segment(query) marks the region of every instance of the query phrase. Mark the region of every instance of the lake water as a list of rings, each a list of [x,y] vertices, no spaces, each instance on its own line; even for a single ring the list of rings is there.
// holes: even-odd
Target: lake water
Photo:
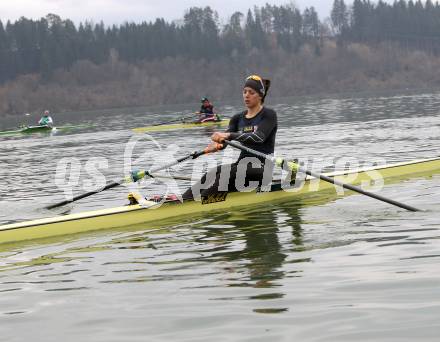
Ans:
[[[417,178],[384,187],[380,194],[426,210],[418,213],[407,212],[360,195],[337,197],[314,206],[304,206],[297,202],[266,205],[179,219],[165,224],[155,223],[58,239],[43,243],[37,241],[0,250],[0,341],[357,341],[438,341],[440,333],[440,214],[440,174],[429,178]],[[183,155],[206,146],[213,129],[182,130],[135,135],[130,129],[176,118],[193,110],[195,106],[186,105],[53,115],[57,125],[86,123],[91,126],[51,134],[0,137],[0,224],[50,215],[41,208],[46,204],[62,200],[71,180],[75,195],[89,188],[97,177],[88,173],[93,165],[110,181],[124,176],[124,158],[130,150],[134,166],[145,168],[167,162],[170,153]],[[297,98],[279,99],[267,104],[279,114],[279,130],[276,151],[278,155],[312,161],[314,168],[343,168],[348,159],[351,163],[396,162],[438,156],[440,148],[440,93],[330,98]],[[67,207],[70,213],[125,204],[128,189],[123,187],[101,193]],[[0,128],[5,129],[36,121],[34,116],[1,119]],[[198,170],[190,162],[177,168],[174,174],[197,175],[205,165],[202,156]],[[142,191],[146,194],[159,193],[164,185],[150,183]],[[220,105],[222,113],[230,115],[241,110],[241,106]],[[78,168],[69,176],[61,173],[63,160]],[[219,154],[211,158],[212,163],[237,154],[226,149],[226,156]],[[178,183],[183,190],[189,183]]]

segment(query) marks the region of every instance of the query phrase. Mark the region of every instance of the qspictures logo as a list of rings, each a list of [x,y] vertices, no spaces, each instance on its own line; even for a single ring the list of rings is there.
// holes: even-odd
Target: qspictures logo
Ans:
[[[132,136],[125,144],[121,162],[122,172],[118,178],[108,176],[110,161],[102,157],[91,157],[84,161],[77,158],[62,158],[57,163],[55,184],[64,194],[67,201],[82,192],[100,191],[110,182],[121,181],[128,192],[139,194],[138,198],[151,198],[154,194],[155,209],[171,197],[175,200],[183,201],[183,195],[189,188],[193,198],[205,205],[226,201],[231,189],[241,192],[264,192],[278,190],[289,192],[318,191],[324,188],[334,187],[338,195],[344,195],[345,191],[342,187],[323,182],[319,178],[307,176],[304,172],[295,172],[284,163],[281,169],[268,162],[263,165],[260,159],[253,157],[246,157],[236,163],[237,156],[234,149],[229,148],[217,153],[204,155],[194,160],[189,158],[184,163],[177,163],[178,159],[191,153],[175,144],[165,146],[148,134]],[[299,164],[302,170],[312,170],[316,174],[324,174],[336,178],[342,182],[355,184],[370,191],[379,190],[385,185],[382,175],[374,166],[385,164],[385,161],[377,161],[373,165],[353,159],[339,158],[338,159],[320,160],[316,162],[312,159],[303,160]],[[147,171],[152,169],[162,169],[151,176],[146,172],[146,176],[135,182],[129,180],[134,171]],[[264,169],[259,181],[248,179],[250,169]],[[161,168],[165,165],[174,165],[170,167]],[[179,174],[175,179],[174,174]],[[125,178],[127,182],[122,182]]]

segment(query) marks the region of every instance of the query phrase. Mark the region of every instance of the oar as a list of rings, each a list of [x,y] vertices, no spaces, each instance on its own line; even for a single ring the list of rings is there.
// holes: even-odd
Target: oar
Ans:
[[[178,119],[174,119],[169,121],[158,123],[151,125],[152,126],[157,126],[166,125],[172,123],[178,122],[182,122],[189,116],[186,115],[182,116],[182,117]]]
[[[124,178],[124,179],[114,182],[109,183],[100,189],[81,194],[76,196],[71,199],[62,201],[45,207],[47,209],[53,209],[73,202],[93,195],[112,188],[116,187],[125,183],[136,182],[141,179],[145,177],[149,177],[153,173],[170,167],[191,159],[195,159],[205,154],[211,153],[207,148],[205,150],[199,151],[194,152],[177,160],[164,165],[153,168],[147,171],[133,171],[131,175]]]
[[[350,190],[370,197],[390,204],[407,210],[415,212],[421,210],[416,208],[394,200],[384,197],[380,195],[369,192],[357,187],[350,184],[344,183],[333,178],[320,174],[311,171],[303,168],[299,165],[290,161],[286,161],[281,158],[276,158],[254,150],[244,146],[236,142],[232,141],[224,141],[224,145],[229,145],[241,150],[262,158],[269,160],[281,167],[286,163],[290,169],[295,170],[302,172],[306,174],[333,184]]]
[[[152,178],[163,179],[170,179],[179,180],[188,181],[192,181],[192,178],[189,176],[181,176],[171,175],[169,176],[165,175],[161,175],[151,174],[148,176]]]

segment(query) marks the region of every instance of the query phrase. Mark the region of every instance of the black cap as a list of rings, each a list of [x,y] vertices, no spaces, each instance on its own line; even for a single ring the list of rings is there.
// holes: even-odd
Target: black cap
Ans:
[[[252,75],[248,77],[247,76],[246,81],[244,87],[249,87],[256,91],[262,98],[263,103],[267,93],[270,86],[270,80],[261,78],[260,76],[256,75]]]

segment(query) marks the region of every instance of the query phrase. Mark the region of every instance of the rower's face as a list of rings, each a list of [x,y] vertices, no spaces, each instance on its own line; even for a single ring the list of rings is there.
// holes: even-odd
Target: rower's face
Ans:
[[[243,99],[245,106],[249,108],[253,108],[257,106],[261,103],[261,98],[259,94],[253,89],[249,87],[245,87],[243,90]]]

